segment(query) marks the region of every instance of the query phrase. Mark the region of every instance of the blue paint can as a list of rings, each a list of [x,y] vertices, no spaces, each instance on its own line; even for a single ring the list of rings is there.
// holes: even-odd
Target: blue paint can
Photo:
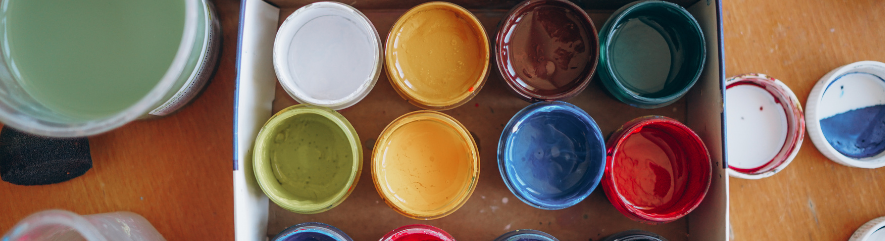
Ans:
[[[499,170],[506,185],[517,198],[529,205],[540,209],[553,210],[563,209],[575,205],[587,197],[596,187],[602,178],[605,162],[605,149],[601,131],[596,123],[585,111],[569,103],[554,101],[536,103],[528,106],[517,113],[507,124],[499,140],[497,153]]]
[[[510,231],[498,237],[493,241],[557,241],[559,240],[549,234],[545,233],[541,231],[529,229],[520,229],[518,230]]]
[[[353,241],[349,236],[339,229],[327,224],[315,222],[306,222],[308,223],[303,223],[292,226],[284,230],[270,240],[277,241]]]
[[[629,230],[614,234],[602,240],[603,241],[666,241],[668,240],[659,235],[647,231],[639,230]]]
[[[808,98],[806,114],[806,122],[809,135],[817,148],[830,159],[836,162],[847,166],[865,168],[877,168],[885,166],[885,63],[873,61],[861,61],[837,68],[826,75],[815,85]]]

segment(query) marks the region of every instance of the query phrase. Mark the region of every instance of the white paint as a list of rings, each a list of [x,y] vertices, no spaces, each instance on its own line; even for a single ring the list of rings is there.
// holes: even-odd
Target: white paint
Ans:
[[[775,102],[775,98],[768,91],[753,85],[739,85],[726,89],[727,130],[727,142],[729,166],[745,169],[755,168],[763,165],[773,159],[782,148],[786,140],[788,128],[787,116],[782,106]]]
[[[505,230],[510,230],[511,226],[511,224],[509,224],[505,226],[504,229]]]
[[[817,109],[819,112],[818,117],[822,119],[852,110],[870,106],[885,104],[885,81],[876,76],[885,76],[885,70],[879,70],[879,71],[867,73],[859,73],[852,71],[836,77],[835,81],[827,87],[823,94],[819,105]]]
[[[492,212],[496,212],[500,207],[496,206],[490,206],[490,208]]]
[[[292,13],[280,27],[274,45],[274,66],[281,84],[291,96],[299,102],[339,109],[349,107],[365,97],[374,85],[380,72],[380,40],[374,28],[367,18],[356,10],[341,3],[323,2],[305,6]]]
[[[502,202],[503,204],[507,204],[509,201],[510,200],[506,197],[504,197],[503,199],[502,197]]]

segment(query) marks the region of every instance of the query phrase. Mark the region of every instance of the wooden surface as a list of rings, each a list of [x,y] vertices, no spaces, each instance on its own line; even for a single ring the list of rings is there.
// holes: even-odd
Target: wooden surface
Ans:
[[[878,0],[822,1],[788,0],[724,0],[725,53],[728,76],[751,72],[764,73],[781,80],[793,90],[803,105],[815,83],[825,74],[836,67],[862,60],[885,61],[885,1]],[[735,240],[847,240],[854,231],[865,222],[885,214],[885,168],[873,170],[846,167],[831,161],[821,154],[806,135],[801,150],[789,167],[774,176],[760,180],[744,180],[732,178],[730,184],[730,212]]]
[[[94,167],[83,176],[62,184],[34,187],[23,187],[0,182],[0,232],[4,232],[26,215],[43,209],[60,208],[84,214],[129,210],[144,215],[168,240],[233,240],[233,224],[231,174],[233,97],[235,74],[236,38],[239,2],[232,0],[217,0],[216,4],[224,30],[224,44],[219,70],[205,93],[192,105],[172,117],[133,123],[112,132],[91,138]],[[860,60],[885,60],[885,1],[873,0],[834,1],[771,0],[724,0],[724,14],[727,76],[757,71],[780,79],[792,88],[803,104],[815,81],[833,68]],[[845,167],[828,160],[816,150],[807,137],[796,160],[781,173],[763,180],[731,179],[731,220],[736,240],[846,240],[857,227],[869,220],[885,214],[885,169],[869,170]],[[490,175],[483,175],[484,180],[495,179]],[[361,186],[369,187],[370,182],[361,182]]]

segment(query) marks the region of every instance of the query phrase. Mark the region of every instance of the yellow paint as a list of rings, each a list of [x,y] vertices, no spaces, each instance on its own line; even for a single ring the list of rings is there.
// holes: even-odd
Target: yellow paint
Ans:
[[[478,155],[474,142],[467,131],[455,120],[438,112],[418,111],[406,115],[395,121],[382,133],[373,155],[373,175],[378,191],[391,207],[407,216],[420,219],[432,219],[442,217],[453,212],[465,202],[472,192],[479,174]]]
[[[388,76],[398,92],[418,106],[433,109],[449,109],[459,106],[474,96],[484,84],[489,65],[489,49],[487,36],[477,19],[465,9],[450,3],[432,2],[417,6],[404,14],[393,27],[387,42],[386,56]]]

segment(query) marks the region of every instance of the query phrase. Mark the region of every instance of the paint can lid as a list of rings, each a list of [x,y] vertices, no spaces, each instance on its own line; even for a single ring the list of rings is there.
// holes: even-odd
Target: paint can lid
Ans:
[[[862,61],[836,68],[821,78],[812,90],[808,98],[807,105],[806,121],[810,138],[817,148],[827,157],[836,162],[847,166],[865,168],[877,168],[885,166],[885,63],[873,61]]]
[[[880,217],[867,222],[864,224],[854,232],[854,234],[850,237],[848,241],[868,241],[885,240],[885,217]]]
[[[730,176],[747,179],[758,179],[771,176],[787,167],[798,153],[805,135],[805,120],[802,106],[791,89],[779,80],[763,74],[754,73],[731,77],[726,82],[726,110],[727,125],[726,130],[727,142],[728,172]]]

